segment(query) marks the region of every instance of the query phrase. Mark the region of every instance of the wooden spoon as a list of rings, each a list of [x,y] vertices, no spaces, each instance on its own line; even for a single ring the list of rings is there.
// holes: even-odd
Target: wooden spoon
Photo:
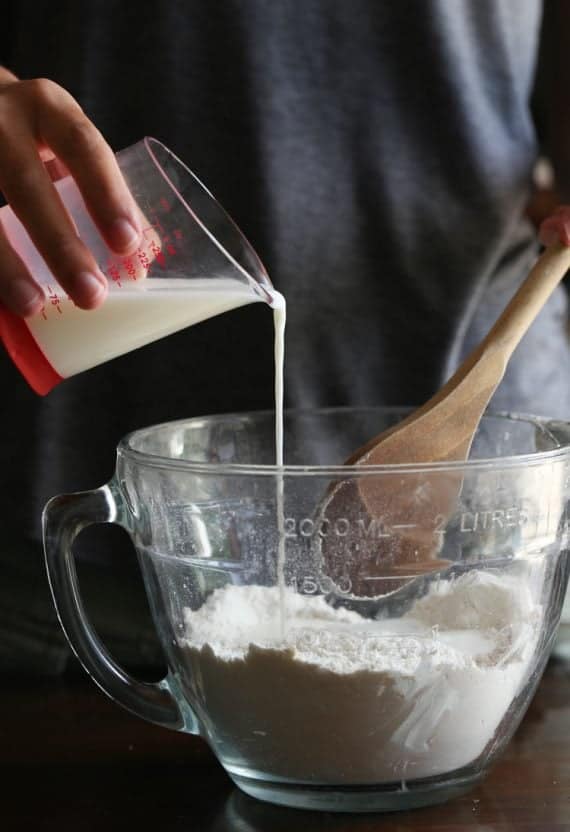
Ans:
[[[411,472],[393,470],[375,476],[343,478],[332,486],[318,511],[318,528],[326,530],[319,537],[317,547],[321,573],[332,579],[345,595],[373,597],[392,593],[417,576],[446,568],[450,562],[436,559],[442,544],[445,523],[454,510],[462,483],[461,467],[454,469]],[[555,243],[544,252],[481,344],[475,348],[445,385],[426,403],[397,425],[376,436],[352,454],[346,465],[394,465],[465,460],[485,408],[503,376],[513,351],[553,291],[570,267],[570,248]]]

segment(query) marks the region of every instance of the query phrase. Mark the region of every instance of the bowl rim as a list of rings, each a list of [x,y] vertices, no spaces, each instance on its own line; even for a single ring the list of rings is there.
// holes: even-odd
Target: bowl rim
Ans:
[[[136,449],[132,444],[144,434],[187,424],[224,422],[230,419],[242,419],[274,416],[274,409],[229,412],[184,418],[150,425],[130,432],[121,439],[117,448],[117,457],[126,459],[146,467],[183,470],[206,475],[305,476],[347,477],[347,470],[352,478],[358,478],[397,472],[408,474],[433,471],[455,471],[459,469],[478,470],[484,469],[499,470],[542,465],[570,458],[570,422],[527,414],[504,411],[487,411],[482,418],[497,418],[529,423],[539,428],[554,441],[560,443],[558,447],[547,450],[502,457],[420,463],[396,463],[377,465],[287,465],[207,462],[173,458]],[[310,416],[317,414],[372,411],[390,413],[410,411],[410,406],[343,406],[315,408],[289,408],[284,410],[284,418]],[[568,444],[562,444],[550,428],[556,427],[568,428]]]

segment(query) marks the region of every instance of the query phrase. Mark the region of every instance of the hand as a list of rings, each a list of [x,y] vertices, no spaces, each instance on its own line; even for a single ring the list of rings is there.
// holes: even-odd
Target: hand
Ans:
[[[549,246],[559,242],[566,246],[570,246],[570,206],[562,205],[550,216],[545,219],[540,225],[539,230],[539,239],[545,246]]]
[[[92,218],[109,247],[118,254],[128,254],[136,249],[141,235],[138,210],[119,169],[113,152],[97,129],[68,92],[50,80],[40,79],[21,81],[5,69],[0,68],[0,188],[56,279],[77,305],[85,310],[95,308],[103,302],[107,291],[107,282],[91,253],[78,236],[52,182],[67,172],[73,176]],[[0,228],[0,302],[20,316],[31,316],[40,310],[46,297]]]

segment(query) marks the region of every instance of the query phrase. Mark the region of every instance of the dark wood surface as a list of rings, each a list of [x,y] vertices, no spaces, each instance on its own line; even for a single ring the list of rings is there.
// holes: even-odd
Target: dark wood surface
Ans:
[[[507,751],[481,786],[466,796],[441,806],[393,814],[337,815],[272,807],[239,793],[201,739],[174,733],[142,722],[108,700],[80,670],[55,680],[2,680],[0,696],[0,830],[106,830],[159,830],[163,832],[276,832],[332,830],[336,832],[416,831],[449,832],[563,832],[570,830],[570,666],[551,661],[530,709]]]

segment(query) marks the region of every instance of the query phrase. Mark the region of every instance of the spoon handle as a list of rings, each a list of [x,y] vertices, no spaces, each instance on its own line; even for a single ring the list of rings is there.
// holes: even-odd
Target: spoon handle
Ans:
[[[545,250],[485,338],[481,345],[483,349],[491,345],[496,349],[503,349],[506,362],[507,361],[525,333],[570,267],[570,248],[557,243]]]
[[[444,385],[429,400],[396,426],[373,438],[350,457],[348,463],[380,464],[393,461],[414,461],[419,462],[466,458],[475,430],[488,403],[503,377],[510,357],[523,336],[551,294],[570,267],[570,248],[557,243],[545,250],[482,342],[474,348]],[[409,432],[412,428],[414,432],[412,438]]]
[[[443,387],[427,402],[401,425],[437,407],[438,419],[448,418],[448,413],[458,410],[458,401],[468,407],[471,418],[465,426],[466,436],[471,427],[472,421],[474,430],[491,396],[502,379],[510,357],[523,336],[570,267],[570,248],[558,243],[547,248],[538,259],[528,275],[481,343],[474,348]]]

